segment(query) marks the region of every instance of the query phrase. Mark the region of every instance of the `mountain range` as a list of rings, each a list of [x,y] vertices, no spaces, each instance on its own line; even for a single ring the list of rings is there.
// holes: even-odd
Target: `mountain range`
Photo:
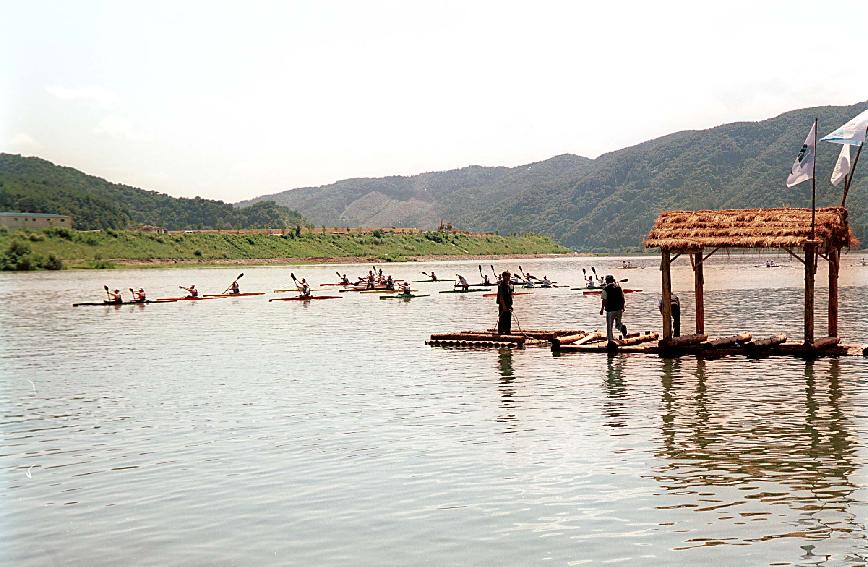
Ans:
[[[868,101],[849,106],[828,106],[795,110],[766,120],[725,124],[709,129],[678,132],[590,159],[570,154],[516,167],[472,167],[407,176],[348,179],[324,186],[293,189],[238,203],[242,207],[266,200],[297,210],[315,225],[344,226],[410,226],[434,229],[443,220],[465,229],[505,233],[536,232],[548,235],[577,250],[595,252],[640,250],[642,240],[662,210],[768,207],[810,207],[811,182],[787,189],[784,182],[815,117],[819,120],[819,136],[831,131],[868,107]],[[817,205],[826,206],[840,204],[843,185],[834,188],[828,181],[841,146],[819,142],[817,166]],[[851,225],[863,243],[868,235],[868,164],[863,163],[856,175],[847,200]]]

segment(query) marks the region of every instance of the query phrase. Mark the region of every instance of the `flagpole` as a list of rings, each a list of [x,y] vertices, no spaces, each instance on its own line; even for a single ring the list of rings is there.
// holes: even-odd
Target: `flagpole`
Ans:
[[[818,118],[815,117],[814,132],[814,152],[812,180],[812,209],[811,232],[810,240],[814,241],[815,237],[816,190],[816,172],[817,150],[817,134]]]
[[[842,198],[841,206],[845,207],[846,200],[850,186],[858,164],[860,154],[861,154],[864,145],[864,141],[859,147],[849,174],[845,179],[845,186]],[[868,128],[866,128],[866,139],[868,139]]]

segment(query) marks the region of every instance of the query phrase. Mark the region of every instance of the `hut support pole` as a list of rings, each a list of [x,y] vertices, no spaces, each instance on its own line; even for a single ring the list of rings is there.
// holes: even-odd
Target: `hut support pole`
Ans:
[[[828,255],[828,262],[829,266],[828,273],[828,285],[829,289],[828,310],[828,337],[838,337],[838,280],[840,260],[840,248],[834,247],[829,250]]]
[[[663,249],[661,262],[662,282],[662,311],[663,325],[662,334],[664,343],[671,341],[672,337],[671,291],[670,251],[667,249]]]
[[[804,342],[809,345],[813,343],[814,337],[814,296],[816,261],[816,243],[812,241],[806,243],[804,248],[805,254],[805,300],[804,323]]]
[[[703,253],[701,249],[700,251],[694,253],[694,278],[695,300],[696,311],[695,324],[696,334],[700,335],[704,334],[704,290]]]

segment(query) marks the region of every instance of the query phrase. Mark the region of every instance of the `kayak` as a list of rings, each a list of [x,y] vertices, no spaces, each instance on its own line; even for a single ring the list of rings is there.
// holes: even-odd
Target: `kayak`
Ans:
[[[424,297],[428,297],[428,294],[398,294],[394,295],[387,295],[381,296],[378,298],[382,300],[393,299],[403,299],[408,300],[414,298]]]
[[[371,290],[363,290],[358,293],[368,293],[389,294],[395,294],[404,293],[399,289],[390,290],[386,289],[375,289]]]
[[[574,290],[578,290],[582,291],[589,290],[601,290],[605,288],[600,286],[596,286],[590,287],[585,286],[583,287],[572,287],[569,289]]]
[[[442,279],[432,280],[428,279],[430,280],[414,280],[413,283],[428,283],[447,282],[453,282],[456,280],[452,279]]]
[[[477,287],[490,287],[498,285],[497,283],[478,283],[476,284],[471,284],[472,286]]]
[[[529,295],[533,293],[531,292],[513,292],[512,294],[513,296],[518,295]],[[486,293],[481,296],[483,297],[496,297],[498,293],[494,292],[496,293]]]
[[[178,301],[194,301],[210,299],[214,299],[214,297],[194,297],[184,296],[186,297],[166,298],[159,298],[155,301],[161,302]]]
[[[138,305],[160,303],[167,303],[174,302],[174,299],[159,299],[157,300],[133,301],[127,301],[120,303],[104,301],[102,302],[81,302],[72,304],[73,307],[84,306],[109,306],[132,305]]]
[[[255,296],[264,295],[264,292],[247,292],[243,293],[239,293],[235,294],[230,293],[222,294],[204,294],[202,298],[223,298],[232,297]]]
[[[482,292],[487,290],[481,289],[471,289],[473,288],[465,290],[463,289],[457,289],[440,291],[439,293],[443,294],[454,293],[461,293]]]
[[[278,301],[307,301],[314,300],[335,299],[342,298],[342,296],[328,296],[322,295],[324,296],[297,297],[283,298],[275,298],[269,299],[269,302]]]
[[[583,295],[589,296],[590,295],[601,295],[603,290],[587,290],[583,292]],[[641,292],[644,290],[638,289],[621,289],[625,293],[634,293]]]
[[[346,287],[356,285],[352,283],[321,283],[320,286],[335,286]]]

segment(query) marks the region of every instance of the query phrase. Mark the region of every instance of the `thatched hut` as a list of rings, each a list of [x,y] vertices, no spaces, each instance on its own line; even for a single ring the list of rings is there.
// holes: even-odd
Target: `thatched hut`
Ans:
[[[683,254],[689,255],[693,264],[696,300],[696,334],[704,334],[703,262],[720,249],[735,249],[771,248],[785,250],[805,265],[805,343],[813,344],[814,279],[816,271],[817,258],[821,257],[829,262],[829,336],[837,337],[838,291],[838,274],[841,249],[859,244],[847,222],[847,209],[842,207],[818,208],[814,219],[811,209],[784,208],[686,211],[670,211],[661,213],[643,244],[650,248],[660,248],[662,253],[663,342],[671,340],[671,314],[670,309],[671,287],[670,264]]]

